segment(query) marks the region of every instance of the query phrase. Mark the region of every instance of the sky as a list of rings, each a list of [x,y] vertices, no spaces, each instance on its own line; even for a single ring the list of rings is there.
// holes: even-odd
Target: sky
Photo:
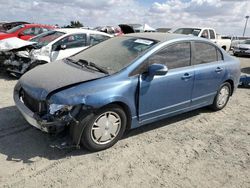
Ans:
[[[117,25],[123,23],[146,23],[155,28],[162,27],[172,28],[174,29],[180,27],[210,27],[215,28],[218,33],[226,35],[235,35],[242,36],[244,27],[246,21],[245,16],[250,14],[250,0],[21,0],[0,0],[1,7],[0,16],[0,21],[26,21],[34,23],[53,24],[57,24],[61,26],[69,24],[69,22],[79,20],[85,26],[91,26],[89,27],[108,25]],[[246,32],[245,36],[250,36],[250,18]]]

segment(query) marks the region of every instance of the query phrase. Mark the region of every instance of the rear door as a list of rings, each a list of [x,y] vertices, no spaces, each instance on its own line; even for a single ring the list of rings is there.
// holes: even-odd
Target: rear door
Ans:
[[[221,85],[223,77],[225,76],[225,65],[223,59],[222,53],[221,52],[215,45],[205,42],[194,42],[192,43],[193,47],[192,49],[194,53],[193,61],[193,65],[195,73],[194,87],[192,97],[192,105],[201,105],[211,103],[213,100],[220,85]]]
[[[183,42],[174,44],[163,49],[151,56],[141,67],[147,67],[151,64],[155,63],[166,64],[169,70],[166,75],[156,76],[152,78],[144,74],[140,77],[139,108],[139,119],[141,123],[145,122],[146,123],[156,119],[160,119],[169,115],[173,114],[182,110],[189,107],[191,103],[191,98],[194,79],[194,70],[190,65],[191,59],[191,55],[190,42]]]

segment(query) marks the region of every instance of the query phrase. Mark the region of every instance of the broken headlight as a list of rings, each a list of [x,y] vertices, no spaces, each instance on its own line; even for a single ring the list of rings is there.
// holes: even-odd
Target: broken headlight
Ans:
[[[71,111],[73,107],[73,106],[68,105],[54,104],[50,104],[49,107],[49,113],[52,115],[63,115]]]

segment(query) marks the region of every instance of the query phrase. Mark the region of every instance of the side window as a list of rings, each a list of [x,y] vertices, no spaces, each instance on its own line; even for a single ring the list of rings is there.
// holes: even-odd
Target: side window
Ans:
[[[207,43],[199,42],[195,42],[194,48],[195,52],[194,64],[196,65],[199,64],[208,63],[217,61],[217,51],[216,47]]]
[[[23,34],[26,35],[36,35],[40,34],[40,30],[42,30],[38,27],[32,27],[34,28],[30,28],[23,31]]]
[[[52,49],[55,50],[61,50],[57,47],[59,46],[64,45],[66,45],[66,49],[81,47],[87,46],[86,45],[86,34],[76,34],[74,35],[70,35],[62,39],[55,44],[53,45]]]
[[[96,34],[90,34],[90,44],[91,46],[97,44],[110,38],[110,37],[102,35]]]
[[[172,69],[177,68],[188,66],[190,65],[191,56],[190,43],[188,42],[184,43],[180,43],[169,46],[164,49],[161,50],[149,58],[148,60],[150,64],[155,63],[163,64],[167,65],[168,69]]]
[[[191,46],[189,42],[183,42],[185,43],[180,43],[171,45],[157,52],[150,57],[143,63],[134,71],[130,74],[133,75],[140,74],[147,71],[149,65],[156,63],[160,64],[164,64],[167,65],[168,69],[172,69],[184,67],[189,66],[191,62]]]
[[[45,28],[40,28],[39,34],[45,32],[49,31],[49,29]]]
[[[208,30],[204,30],[201,35],[202,38],[208,38],[206,39],[210,38],[208,36]]]
[[[209,30],[210,38],[211,39],[215,39],[215,34],[213,30]]]

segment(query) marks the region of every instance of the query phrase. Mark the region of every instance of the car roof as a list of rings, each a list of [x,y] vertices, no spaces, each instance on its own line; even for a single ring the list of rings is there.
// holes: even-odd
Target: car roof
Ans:
[[[25,27],[32,27],[36,26],[43,27],[54,28],[54,26],[41,24],[20,24],[23,25]]]
[[[176,39],[186,38],[191,39],[195,37],[186,35],[181,34],[169,33],[152,32],[151,32],[147,32],[143,33],[137,33],[127,34],[123,36],[129,36],[134,37],[143,38],[159,41],[161,42],[170,40],[175,39]]]
[[[200,30],[204,29],[215,30],[213,28],[207,27],[179,27],[181,28],[177,28],[174,30],[181,29],[200,29]]]
[[[106,33],[93,30],[74,28],[63,28],[61,29],[56,29],[56,31],[64,32],[64,33],[68,34],[83,33],[98,34],[104,35],[107,36],[111,37],[113,36]]]

